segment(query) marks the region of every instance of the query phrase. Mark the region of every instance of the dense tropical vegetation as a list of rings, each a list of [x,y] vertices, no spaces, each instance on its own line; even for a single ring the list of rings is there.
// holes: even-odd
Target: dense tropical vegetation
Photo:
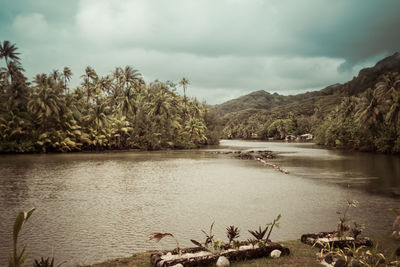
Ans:
[[[366,92],[357,97],[349,97],[343,98],[342,102],[327,116],[323,120],[315,130],[317,142],[328,146],[347,147],[369,151],[376,151],[388,153],[400,153],[400,74],[397,72],[389,72],[381,76],[379,81],[373,89],[369,88]]]
[[[37,74],[31,83],[25,78],[16,45],[5,40],[0,46],[0,60],[6,65],[0,68],[0,152],[40,152],[97,151],[115,149],[128,149],[135,148],[144,149],[189,148],[217,142],[219,137],[213,124],[216,118],[197,100],[186,97],[188,80],[184,77],[180,84],[184,87],[185,97],[176,94],[176,85],[171,82],[155,81],[147,85],[138,71],[128,65],[124,68],[118,67],[109,75],[103,77],[97,74],[95,70],[88,66],[82,76],[82,82],[77,88],[71,89],[69,85],[72,74],[71,70],[66,66],[61,73],[57,69],[48,74]]]
[[[284,139],[288,135],[298,135],[308,133],[314,134],[317,143],[327,146],[388,153],[400,153],[400,53],[395,54],[377,63],[374,67],[361,70],[359,75],[352,80],[344,84],[336,84],[319,91],[292,96],[283,96],[262,91],[258,91],[237,99],[226,102],[216,108],[222,118],[224,127],[222,134],[225,138],[248,138],[265,139],[272,138],[276,140]],[[264,100],[263,105],[260,104],[260,97]],[[242,105],[244,109],[238,109]]]
[[[190,81],[184,77],[177,85],[171,82],[156,81],[146,84],[138,71],[128,65],[124,68],[118,67],[110,74],[103,77],[98,75],[94,69],[88,66],[81,77],[82,81],[78,87],[71,89],[69,83],[73,74],[67,66],[61,72],[54,70],[49,74],[38,74],[30,83],[25,76],[16,46],[5,40],[0,46],[0,59],[5,66],[0,68],[0,152],[83,151],[138,148],[143,149],[188,148],[217,143],[219,138],[231,138],[284,139],[287,135],[314,134],[317,143],[332,147],[343,147],[369,151],[392,153],[400,153],[400,57],[399,52],[378,62],[374,67],[361,70],[358,76],[346,83],[329,86],[322,90],[291,96],[285,96],[258,91],[211,108],[185,95]],[[176,93],[176,86],[182,86],[184,93],[183,97]]]

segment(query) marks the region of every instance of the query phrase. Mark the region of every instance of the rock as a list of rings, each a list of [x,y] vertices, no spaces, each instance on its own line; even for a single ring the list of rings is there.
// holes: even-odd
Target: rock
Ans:
[[[220,256],[217,261],[216,266],[220,267],[229,266],[230,264],[229,260],[225,257],[224,256]]]
[[[332,264],[333,260],[333,258],[331,254],[329,254],[324,258],[325,262],[327,262],[328,264]]]
[[[185,267],[183,265],[179,263],[180,264],[177,264],[170,267]]]
[[[395,255],[399,257],[400,257],[400,247],[398,247],[395,252]]]
[[[397,239],[400,239],[400,216],[397,216],[393,224],[393,229],[392,227],[393,231],[392,236]]]
[[[270,253],[271,258],[279,258],[281,254],[281,251],[276,249],[274,250]]]
[[[342,259],[338,259],[334,265],[334,267],[346,267],[347,265],[346,261]]]

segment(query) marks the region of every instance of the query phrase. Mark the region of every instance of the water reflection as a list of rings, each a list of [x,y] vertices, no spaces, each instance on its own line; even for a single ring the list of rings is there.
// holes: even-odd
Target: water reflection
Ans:
[[[280,165],[290,170],[292,174],[286,175],[252,161],[232,159],[231,155],[211,154],[209,150],[111,153],[99,154],[75,154],[4,156],[0,157],[0,215],[0,263],[6,262],[7,253],[11,248],[11,232],[13,219],[18,211],[37,207],[21,238],[31,251],[31,258],[50,255],[53,248],[57,260],[68,260],[68,266],[92,263],[120,256],[129,256],[134,252],[175,246],[173,242],[166,240],[160,244],[149,243],[146,236],[155,230],[173,232],[178,238],[182,246],[191,246],[190,239],[203,239],[200,229],[207,229],[212,221],[216,220],[215,231],[217,237],[223,239],[226,226],[234,224],[242,228],[242,238],[248,238],[247,229],[253,229],[270,221],[279,213],[283,213],[282,228],[274,233],[272,238],[281,240],[298,238],[302,233],[334,229],[337,220],[335,212],[343,207],[346,199],[350,198],[360,200],[360,207],[352,211],[352,216],[360,222],[365,223],[370,231],[384,233],[390,230],[393,217],[387,208],[399,206],[399,199],[385,196],[385,192],[399,189],[399,158],[380,155],[324,150],[309,144],[296,144],[232,141],[223,141],[220,147],[212,149],[227,150],[266,149],[281,152],[281,157],[275,160]]]

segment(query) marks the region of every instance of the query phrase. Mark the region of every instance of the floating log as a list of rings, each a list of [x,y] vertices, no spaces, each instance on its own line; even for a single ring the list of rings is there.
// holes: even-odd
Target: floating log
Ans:
[[[179,255],[176,250],[172,251],[161,251],[151,254],[150,259],[152,266],[163,267],[173,266],[177,264],[181,264],[184,266],[206,266],[215,265],[215,264],[220,256],[224,256],[230,260],[228,261],[239,261],[263,257],[269,257],[271,252],[274,250],[281,250],[281,256],[285,256],[290,254],[290,250],[277,243],[270,243],[263,247],[254,247],[251,245],[245,246],[241,246],[238,250],[234,249],[230,249],[224,250],[219,253],[212,253],[202,248],[190,248],[181,250],[181,255],[177,257]],[[170,261],[168,258],[167,254],[169,254]]]
[[[301,236],[301,242],[312,246],[314,245],[319,248],[323,248],[322,247],[324,243],[328,243],[333,247],[342,249],[346,247],[354,247],[352,246],[358,247],[363,246],[370,247],[374,246],[372,240],[367,237],[360,237],[356,239],[352,238],[347,238],[343,237],[342,239],[337,237],[337,232],[320,232],[318,233],[305,234]]]
[[[287,170],[282,168],[275,164],[270,163],[261,158],[257,158],[258,162],[259,161],[265,166],[271,167],[283,173],[287,174],[291,173]]]

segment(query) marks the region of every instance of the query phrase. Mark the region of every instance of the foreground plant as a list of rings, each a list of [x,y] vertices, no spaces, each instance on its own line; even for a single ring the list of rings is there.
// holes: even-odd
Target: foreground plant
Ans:
[[[263,231],[261,228],[261,226],[259,226],[259,230],[251,231],[253,230],[248,230],[250,234],[252,234],[257,240],[258,241],[263,240],[266,233],[269,227],[268,225]]]
[[[240,230],[236,227],[232,225],[233,226],[230,226],[226,228],[228,240],[229,240],[229,246],[232,242],[233,240],[239,237],[240,237]]]
[[[347,214],[350,208],[354,207],[358,207],[357,206],[359,202],[354,200],[347,200],[347,205],[345,210],[343,213],[339,211],[335,212],[339,215],[338,230],[338,237],[341,239],[346,236],[347,233],[350,229],[350,225],[349,227],[348,223],[350,220],[350,219]],[[362,231],[360,227],[357,229]],[[358,236],[361,232],[357,234],[355,235]],[[358,231],[354,232],[357,233],[357,232]]]
[[[57,265],[54,265],[54,257],[49,257],[45,259],[42,256],[40,260],[41,261],[39,261],[35,259],[34,262],[33,266],[36,267],[54,267],[54,266],[58,267],[65,263],[66,262],[62,262]]]
[[[13,229],[13,251],[12,255],[9,256],[9,267],[23,267],[26,259],[28,255],[29,254],[25,252],[25,245],[21,251],[20,251],[17,246],[18,238],[20,232],[23,226],[27,221],[32,214],[34,212],[35,208],[33,208],[27,212],[20,212],[16,218]]]
[[[173,234],[169,233],[164,233],[154,232],[156,233],[152,233],[149,238],[149,242],[151,240],[156,240],[154,241],[158,242],[165,237],[169,236],[173,238],[175,240],[177,248],[176,246],[176,249],[178,253],[180,253],[180,249],[178,240],[175,238]]]
[[[330,257],[332,261],[342,261],[344,265],[343,266],[353,267],[366,266],[394,266],[400,262],[400,261],[391,261],[379,250],[378,245],[375,248],[369,249],[365,246],[356,247],[354,244],[352,247],[345,247],[344,249],[336,248],[328,243],[321,244],[322,246],[320,253],[320,257],[325,259],[326,262],[328,257]]]
[[[274,226],[278,228],[280,227],[280,225],[279,221],[281,218],[282,217],[280,213],[273,221],[273,222],[266,225],[270,227],[270,229],[266,238],[266,242],[270,241],[270,239],[269,238],[274,227]]]
[[[204,234],[206,237],[205,242],[204,240],[204,245],[197,241],[192,239],[190,241],[197,246],[207,248],[212,244],[214,236],[212,233],[213,228],[215,221],[211,224],[210,228],[209,233],[208,233],[203,230],[201,230]]]
[[[393,229],[392,236],[396,239],[400,239],[400,211],[396,209],[392,208],[390,209],[396,216],[395,221],[393,222],[392,231]]]

